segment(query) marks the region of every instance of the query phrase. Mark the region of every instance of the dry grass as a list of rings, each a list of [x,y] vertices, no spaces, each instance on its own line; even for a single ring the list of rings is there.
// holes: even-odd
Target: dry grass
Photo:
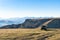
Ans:
[[[0,40],[60,40],[60,33],[59,29],[57,30],[45,31],[41,30],[37,28],[35,29],[0,29]]]

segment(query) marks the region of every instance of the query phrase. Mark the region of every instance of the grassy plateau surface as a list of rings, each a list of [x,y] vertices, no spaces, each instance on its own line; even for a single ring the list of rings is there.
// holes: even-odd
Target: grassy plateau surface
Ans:
[[[40,28],[32,29],[24,29],[20,28],[18,29],[0,29],[0,40],[60,40],[60,29],[49,29],[48,31],[40,30]]]

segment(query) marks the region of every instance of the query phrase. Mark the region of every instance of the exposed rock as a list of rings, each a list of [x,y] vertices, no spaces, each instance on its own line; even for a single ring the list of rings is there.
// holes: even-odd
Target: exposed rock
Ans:
[[[48,28],[60,28],[60,19],[54,19],[53,21],[47,24]]]

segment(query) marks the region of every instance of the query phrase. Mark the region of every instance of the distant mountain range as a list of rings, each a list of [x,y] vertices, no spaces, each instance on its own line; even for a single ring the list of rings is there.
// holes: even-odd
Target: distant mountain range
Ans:
[[[43,17],[25,17],[21,18],[15,17],[17,18],[13,18],[5,19],[0,18],[0,28],[2,26],[15,24],[20,24],[24,23],[26,19],[38,19]],[[48,17],[44,17],[45,18],[50,18]]]
[[[0,28],[2,26],[14,24],[20,24],[24,22],[27,18],[11,18],[7,19],[0,19]]]
[[[10,18],[6,19],[0,18],[0,28],[2,26],[14,24],[19,24],[23,23],[26,19],[31,19],[36,17],[25,17],[21,18],[15,17],[17,18]]]
[[[51,20],[49,19],[26,19],[23,23],[19,24],[16,24],[8,25],[0,27],[1,28],[36,28],[43,24],[45,22]]]

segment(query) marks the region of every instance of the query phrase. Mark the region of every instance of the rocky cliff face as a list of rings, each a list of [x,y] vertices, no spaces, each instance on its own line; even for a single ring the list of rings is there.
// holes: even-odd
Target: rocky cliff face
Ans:
[[[34,28],[38,27],[45,22],[51,19],[27,19],[22,25],[23,28]]]
[[[55,19],[51,22],[47,24],[48,28],[60,28],[60,18],[56,19]]]
[[[51,19],[26,19],[24,23],[20,24],[17,24],[7,25],[0,28],[37,28],[38,27],[45,22],[46,22]]]

